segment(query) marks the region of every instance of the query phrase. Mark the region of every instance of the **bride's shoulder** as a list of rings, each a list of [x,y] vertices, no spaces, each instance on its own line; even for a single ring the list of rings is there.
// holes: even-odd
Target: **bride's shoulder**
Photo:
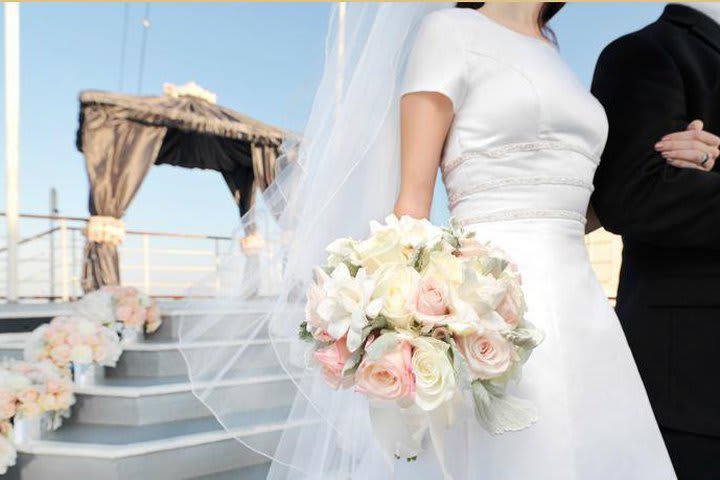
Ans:
[[[473,17],[481,14],[473,9],[465,8],[460,8],[454,7],[452,8],[444,8],[430,12],[422,20],[422,25],[427,28],[432,27],[442,30],[449,34],[458,31],[458,29],[464,29],[469,28],[477,19]]]

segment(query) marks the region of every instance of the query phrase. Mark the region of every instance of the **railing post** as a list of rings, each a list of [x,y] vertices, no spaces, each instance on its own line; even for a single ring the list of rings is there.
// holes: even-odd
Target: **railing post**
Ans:
[[[16,3],[5,3],[4,8],[4,86],[5,134],[4,138],[5,156],[5,186],[6,194],[5,199],[7,234],[7,302],[16,302],[19,298],[19,270],[18,266],[19,258],[19,233],[18,229],[19,207],[19,134],[20,112],[20,5]]]
[[[77,261],[77,230],[73,229],[71,232],[71,272],[72,298],[75,299],[79,296],[76,293],[76,288],[78,284],[78,278],[77,274],[78,270]]]
[[[69,283],[68,266],[67,223],[64,218],[60,220],[60,237],[61,259],[61,275],[62,279],[61,288],[61,299],[66,302],[69,301]]]
[[[55,188],[51,188],[50,193],[50,204],[49,237],[49,293],[50,301],[54,303],[55,297],[55,240],[54,235],[55,221],[54,217],[58,214],[57,205],[57,194]]]
[[[220,239],[216,237],[215,242],[215,293],[220,292]]]
[[[149,270],[150,266],[149,235],[147,234],[143,234],[143,273],[144,277],[143,280],[144,285],[145,293],[149,295],[150,293],[150,274]]]

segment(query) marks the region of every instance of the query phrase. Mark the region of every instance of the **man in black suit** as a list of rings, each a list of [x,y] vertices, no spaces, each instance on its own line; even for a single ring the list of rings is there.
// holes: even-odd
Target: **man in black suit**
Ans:
[[[603,51],[596,67],[592,90],[607,111],[610,126],[608,143],[595,178],[596,190],[591,202],[602,224],[610,231],[623,235],[624,249],[617,303],[617,312],[632,350],[679,479],[684,480],[720,479],[720,264],[720,168],[713,167],[720,139],[711,134],[720,132],[720,4],[709,5],[705,14],[693,7],[673,4],[667,6],[659,20],[639,31],[616,40]],[[706,133],[699,122],[693,122],[685,133],[676,134],[656,145],[666,132],[684,130],[693,119],[703,119]]]

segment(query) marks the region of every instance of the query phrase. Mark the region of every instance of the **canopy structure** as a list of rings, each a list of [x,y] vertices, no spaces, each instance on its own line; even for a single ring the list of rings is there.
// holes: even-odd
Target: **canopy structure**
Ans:
[[[82,283],[86,292],[107,285],[117,285],[120,281],[117,246],[125,232],[121,219],[152,165],[166,164],[184,167],[216,170],[222,174],[242,215],[252,206],[256,189],[264,190],[273,180],[282,140],[286,132],[215,104],[213,96],[190,83],[190,93],[184,93],[181,88],[166,85],[166,96],[145,97],[97,91],[83,91],[80,95],[80,112],[77,147],[84,155],[90,185],[89,208],[91,216],[87,231]]]

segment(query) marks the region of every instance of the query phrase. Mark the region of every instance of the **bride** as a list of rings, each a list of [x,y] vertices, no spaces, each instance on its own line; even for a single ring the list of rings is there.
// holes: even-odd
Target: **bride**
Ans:
[[[285,273],[278,298],[266,305],[258,318],[238,320],[237,315],[213,315],[183,328],[182,343],[220,337],[240,341],[204,354],[183,346],[195,392],[242,445],[273,460],[268,478],[329,480],[400,479],[565,480],[667,480],[676,478],[633,360],[617,319],[592,271],[584,243],[589,197],[608,129],[604,111],[561,60],[546,23],[563,5],[551,3],[477,4],[465,9],[426,3],[394,4],[350,4],[343,13],[346,27],[331,32],[324,74],[299,151],[266,194],[264,202],[277,220]],[[545,340],[526,365],[514,392],[536,404],[540,420],[525,430],[491,437],[471,416],[457,419],[436,445],[428,445],[416,461],[387,459],[372,436],[366,398],[351,391],[332,391],[305,363],[303,347],[295,339],[303,313],[298,306],[314,265],[322,262],[324,246],[337,237],[365,235],[369,219],[382,219],[394,207],[395,214],[429,218],[438,167],[442,173],[452,216],[483,239],[501,246],[516,261],[523,276],[530,321],[545,332]],[[256,342],[267,337],[297,396],[291,410],[280,414],[273,428],[253,430],[241,411],[245,392],[230,381],[257,364]],[[230,264],[221,277],[226,306],[243,305],[257,273],[247,267]],[[267,388],[266,406],[278,405],[283,393]]]

